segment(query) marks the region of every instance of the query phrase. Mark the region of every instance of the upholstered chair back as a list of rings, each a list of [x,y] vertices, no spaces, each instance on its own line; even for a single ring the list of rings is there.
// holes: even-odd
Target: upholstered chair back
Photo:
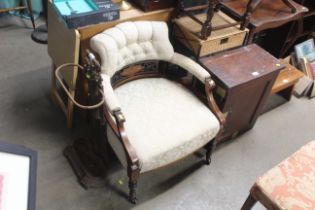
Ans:
[[[90,42],[91,48],[99,54],[101,58],[101,65],[102,73],[104,73],[111,77],[118,71],[124,67],[138,62],[149,60],[160,60],[169,61],[173,58],[174,50],[169,40],[169,36],[167,24],[163,22],[147,21],[140,21],[136,22],[126,22],[119,24],[114,27],[104,31],[101,33],[93,37]]]

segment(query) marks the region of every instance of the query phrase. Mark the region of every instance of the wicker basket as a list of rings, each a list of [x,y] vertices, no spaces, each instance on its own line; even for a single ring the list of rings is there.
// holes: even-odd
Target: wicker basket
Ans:
[[[218,30],[212,31],[211,36],[207,40],[203,40],[198,37],[198,33],[200,33],[202,26],[187,16],[174,20],[175,24],[174,25],[173,35],[182,43],[191,50],[198,58],[204,56],[243,45],[248,29],[242,30],[239,29],[239,25],[226,28]],[[215,26],[223,25],[229,23],[233,23],[237,22],[226,15],[222,12],[217,12],[214,16],[212,20],[212,25]],[[195,16],[203,22],[206,18],[206,14],[200,14]]]

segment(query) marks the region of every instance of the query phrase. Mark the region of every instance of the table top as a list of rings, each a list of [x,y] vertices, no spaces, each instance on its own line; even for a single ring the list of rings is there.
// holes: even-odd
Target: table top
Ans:
[[[228,87],[232,87],[237,86],[250,81],[257,78],[264,76],[276,71],[283,69],[285,66],[279,62],[279,60],[274,57],[266,51],[260,47],[255,44],[253,44],[246,46],[242,47],[232,50],[223,52],[213,56],[209,57],[205,57],[200,60],[201,65],[208,69],[210,73],[215,75],[219,79]]]
[[[273,27],[278,27],[276,26],[281,25],[285,22],[289,22],[291,20],[297,19],[301,13],[309,11],[308,9],[297,3],[293,1],[290,1],[298,11],[294,13],[291,13],[290,8],[284,4],[282,0],[262,0],[262,2],[251,15],[250,22],[250,26],[258,27],[262,27],[264,25],[273,23]],[[230,12],[234,16],[239,19],[243,17],[247,6],[248,0],[225,0],[221,2],[221,3],[224,8]]]

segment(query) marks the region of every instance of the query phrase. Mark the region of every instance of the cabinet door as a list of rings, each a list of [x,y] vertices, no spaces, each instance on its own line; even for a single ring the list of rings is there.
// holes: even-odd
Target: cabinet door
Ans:
[[[240,132],[245,131],[252,128],[257,118],[260,113],[271,90],[271,88],[276,78],[278,71],[269,75],[259,78],[253,80],[249,82],[233,88],[227,91],[225,103],[223,108],[227,113],[226,124],[224,130],[223,136],[232,136],[236,135]]]

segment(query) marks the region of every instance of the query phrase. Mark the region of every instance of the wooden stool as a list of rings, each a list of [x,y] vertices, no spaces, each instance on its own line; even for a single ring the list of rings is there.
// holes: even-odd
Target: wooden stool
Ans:
[[[242,208],[242,210],[252,209],[257,200],[268,209],[277,210],[315,210],[315,141],[312,141],[303,147],[284,161],[267,172],[266,174],[259,178],[251,189],[248,197]]]
[[[35,22],[32,10],[32,5],[31,0],[26,0],[27,4],[27,6],[22,6],[23,4],[23,0],[19,0],[19,6],[10,8],[0,9],[0,13],[1,13],[17,10],[21,10],[28,9],[29,11],[30,16],[32,23],[33,29],[35,29]]]
[[[291,0],[284,1],[282,0],[226,0],[221,2],[221,6],[223,10],[233,17],[234,19],[243,21],[242,28],[247,27],[247,24],[250,31],[247,41],[247,44],[252,43],[255,34],[264,30],[278,27],[283,25],[291,21],[296,20],[301,18],[303,13],[308,11],[308,9],[298,4]]]

